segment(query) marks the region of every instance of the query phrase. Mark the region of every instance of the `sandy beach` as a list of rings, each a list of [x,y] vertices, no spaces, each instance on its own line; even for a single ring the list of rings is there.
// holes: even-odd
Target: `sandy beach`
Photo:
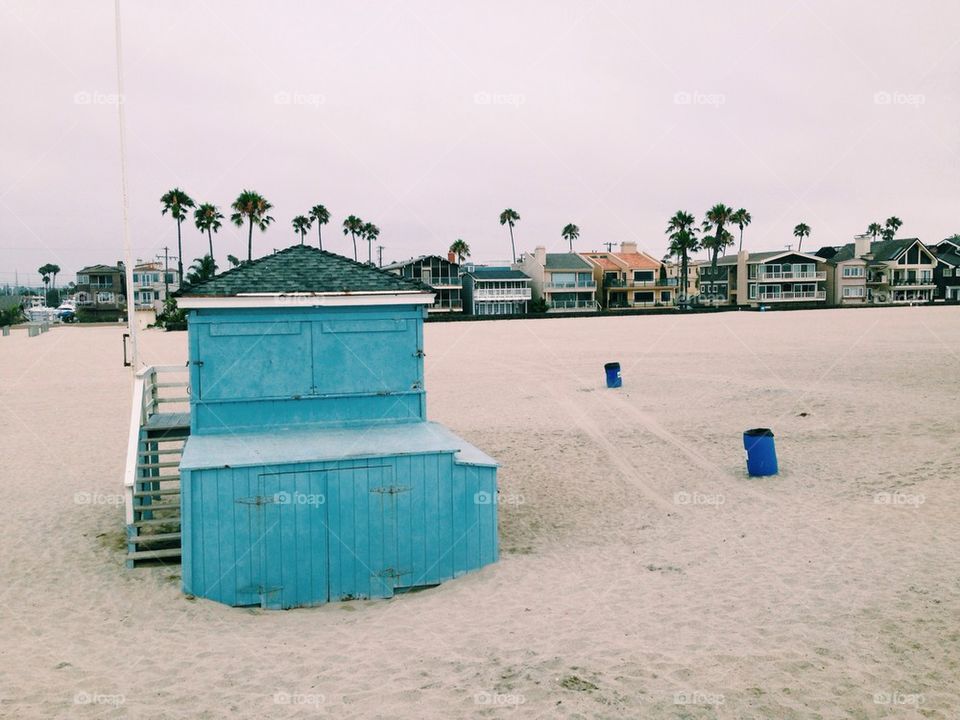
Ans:
[[[960,408],[954,383],[960,366],[960,313],[955,307],[903,308],[446,323],[426,325],[428,414],[499,460],[501,562],[442,586],[384,601],[360,601],[282,612],[232,608],[181,594],[179,565],[125,569],[122,481],[131,397],[131,372],[122,367],[121,327],[57,327],[35,339],[18,329],[0,342],[0,718],[169,718],[263,717],[422,718],[487,717],[612,718],[955,718],[960,710],[960,442]],[[757,425],[774,429],[782,473],[772,479],[747,478],[740,433]],[[187,335],[149,330],[140,336],[146,364],[184,362]],[[604,386],[603,363],[620,361],[625,385],[614,391]]]

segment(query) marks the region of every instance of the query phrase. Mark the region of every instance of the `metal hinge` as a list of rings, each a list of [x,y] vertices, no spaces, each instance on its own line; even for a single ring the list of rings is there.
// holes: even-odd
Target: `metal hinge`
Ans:
[[[411,486],[385,486],[371,489],[370,492],[385,494],[396,494],[412,490]]]
[[[423,389],[423,383],[419,381],[412,383],[411,389],[414,390],[419,390]]]
[[[391,568],[387,568],[379,572],[373,574],[373,577],[394,579],[398,579],[403,576],[411,574],[411,571],[402,571]]]
[[[272,504],[278,502],[277,496],[256,496],[244,498],[239,498],[235,501],[240,504],[256,505],[258,506],[268,504]]]
[[[193,365],[199,366],[203,366],[204,362],[201,360],[191,360],[187,361],[186,366]]]
[[[422,349],[418,349],[415,353],[413,353],[414,357],[421,358],[425,357],[425,353]]]

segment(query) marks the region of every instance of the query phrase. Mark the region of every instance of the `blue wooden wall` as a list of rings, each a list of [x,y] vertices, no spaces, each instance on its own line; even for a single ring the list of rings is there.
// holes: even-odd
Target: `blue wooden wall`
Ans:
[[[357,598],[385,598],[407,588],[434,585],[498,560],[496,466],[458,462],[453,452],[367,458],[362,460],[193,470],[184,470],[182,479],[183,591],[233,605],[259,605],[269,608],[289,608]]]
[[[423,381],[423,308],[419,306],[374,306],[341,308],[275,308],[191,310],[189,322],[191,434],[223,433],[277,426],[317,425],[339,427],[361,424],[420,421],[426,417]]]

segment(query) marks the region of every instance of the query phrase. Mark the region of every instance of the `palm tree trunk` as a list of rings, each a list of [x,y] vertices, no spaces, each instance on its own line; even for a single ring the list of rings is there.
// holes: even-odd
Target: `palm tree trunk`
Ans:
[[[512,223],[508,224],[510,234],[511,242],[512,256],[514,264],[516,262],[516,258],[514,238],[513,233],[513,227]]]
[[[372,239],[368,237],[368,264],[372,264]]]
[[[249,219],[248,245],[248,262],[252,262],[252,239],[253,221],[252,216]]]
[[[322,250],[322,238],[321,225],[318,220],[318,233],[319,249]]]
[[[183,278],[182,248],[181,237],[181,222],[178,218],[177,222],[178,238],[178,273],[181,283]]]
[[[681,263],[682,285],[680,294],[681,298],[686,299],[688,283],[688,258],[686,250],[684,249],[681,256]]]
[[[354,256],[355,262],[358,261],[357,247],[355,234],[351,231],[352,243],[353,241]]]
[[[741,226],[740,231],[740,237],[738,250],[738,254],[743,251],[742,250],[743,228]]]
[[[212,232],[212,230],[208,226],[208,235],[209,249],[209,253],[212,260],[213,258]]]

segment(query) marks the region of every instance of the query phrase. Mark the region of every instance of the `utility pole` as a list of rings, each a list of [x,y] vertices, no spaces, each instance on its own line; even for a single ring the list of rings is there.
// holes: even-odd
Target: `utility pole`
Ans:
[[[607,250],[607,252],[612,252],[612,248],[615,243],[611,242],[607,242],[605,243],[601,243],[606,246]]]
[[[162,256],[158,255],[156,256],[158,260],[162,258],[164,261],[164,273],[165,295],[165,301],[169,294],[169,260],[172,258],[176,260],[178,256],[170,256],[168,246],[164,246],[164,253]]]
[[[382,258],[383,254],[384,246],[380,245],[378,245],[378,267],[382,267]]]

